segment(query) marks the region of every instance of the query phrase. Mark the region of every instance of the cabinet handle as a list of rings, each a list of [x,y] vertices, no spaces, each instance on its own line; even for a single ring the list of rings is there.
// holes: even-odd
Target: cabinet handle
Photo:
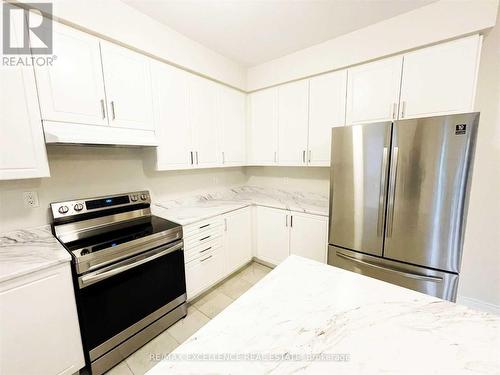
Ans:
[[[210,223],[203,225],[198,228],[201,229],[202,229],[211,225]]]
[[[102,115],[102,119],[105,119],[106,117],[105,104],[104,99],[102,99],[100,100]]]
[[[306,161],[306,152],[304,149],[302,152],[302,158],[304,165]]]
[[[203,250],[199,251],[199,253],[203,253],[213,248],[211,247],[209,247]]]
[[[222,164],[225,164],[225,153],[223,150],[222,155]]]
[[[276,164],[277,160],[277,153],[278,152],[274,151],[274,161]]]
[[[401,117],[402,118],[406,117],[405,116],[406,106],[406,101],[402,101]]]
[[[192,165],[194,164],[193,151],[190,151],[191,166]]]
[[[211,237],[210,235],[205,237],[204,237],[198,240],[200,241],[200,242],[207,239]]]
[[[209,256],[205,258],[200,260],[200,264],[201,263],[213,257],[212,256],[211,254],[210,256]]]
[[[312,157],[312,152],[313,151],[309,150],[308,155],[308,163],[311,163]]]
[[[288,215],[286,215],[285,218],[285,226],[288,227]]]
[[[397,103],[395,103],[397,102],[393,103],[392,114],[392,118],[395,119],[396,119],[397,107]]]
[[[224,218],[224,223],[225,227],[224,231],[227,232],[227,218]]]
[[[112,118],[114,121],[116,117],[115,110],[115,106],[114,101],[111,101],[112,117]]]
[[[290,227],[293,228],[293,215],[290,215]]]
[[[198,151],[195,152],[196,156],[196,163],[198,166],[199,162],[198,155]]]

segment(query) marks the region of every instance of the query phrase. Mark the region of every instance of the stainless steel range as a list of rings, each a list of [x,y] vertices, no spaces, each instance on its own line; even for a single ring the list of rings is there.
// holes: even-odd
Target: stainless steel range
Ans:
[[[146,190],[131,193],[52,203],[51,208],[53,217],[52,232],[71,254],[73,258],[73,271],[82,339],[85,350],[87,365],[93,374],[102,374],[187,314],[185,277],[182,230],[180,225],[152,215],[150,209],[150,195]]]

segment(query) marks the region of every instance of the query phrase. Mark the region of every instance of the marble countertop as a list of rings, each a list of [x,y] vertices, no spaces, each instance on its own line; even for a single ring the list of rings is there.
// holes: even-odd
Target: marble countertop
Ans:
[[[185,225],[251,205],[257,205],[325,216],[328,216],[328,196],[315,193],[299,192],[294,192],[277,189],[252,186],[242,186],[211,193],[201,194],[174,200],[156,202],[152,207],[154,214],[176,222],[182,225]]]
[[[0,234],[0,282],[8,280],[62,263],[71,261],[71,256],[63,247],[51,233],[50,226],[46,225],[41,227],[14,231]]]
[[[402,374],[470,374],[474,373],[497,374],[500,368],[500,317],[472,309],[361,275],[295,256],[291,256],[169,355],[164,357],[148,374],[153,375],[170,373],[181,374],[286,374],[295,373],[326,374]],[[315,356],[316,360],[307,359],[306,355]],[[243,358],[251,358],[258,359],[251,362]],[[225,360],[224,355],[232,361]]]

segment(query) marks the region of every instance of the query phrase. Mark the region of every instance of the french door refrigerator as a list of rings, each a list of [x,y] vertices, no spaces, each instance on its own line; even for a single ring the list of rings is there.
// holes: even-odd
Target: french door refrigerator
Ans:
[[[329,264],[455,302],[458,282],[475,143],[479,113],[462,114],[332,128],[329,241],[328,260]]]

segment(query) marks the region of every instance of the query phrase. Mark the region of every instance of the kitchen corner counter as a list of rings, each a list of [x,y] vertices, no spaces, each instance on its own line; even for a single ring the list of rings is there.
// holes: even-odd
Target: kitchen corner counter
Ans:
[[[28,229],[18,230],[0,234],[0,282],[2,282],[47,268],[62,263],[71,262],[71,256],[51,233],[50,226],[49,225]]]
[[[361,275],[296,256],[291,256],[169,355],[162,358],[163,353],[154,353],[161,361],[147,374],[152,375],[171,373],[180,374],[246,374],[271,373],[275,374],[306,373],[364,374],[387,373],[425,374],[434,373],[446,374],[497,373],[500,366],[498,351],[500,343],[500,317],[472,309]],[[321,359],[311,360],[311,356],[322,356]]]
[[[328,196],[315,193],[299,192],[294,192],[277,189],[252,186],[241,186],[213,193],[202,194],[180,199],[158,202],[152,206],[154,214],[176,222],[182,225],[186,225],[248,206],[255,205],[281,209],[286,209],[292,211],[324,216],[328,216]]]

